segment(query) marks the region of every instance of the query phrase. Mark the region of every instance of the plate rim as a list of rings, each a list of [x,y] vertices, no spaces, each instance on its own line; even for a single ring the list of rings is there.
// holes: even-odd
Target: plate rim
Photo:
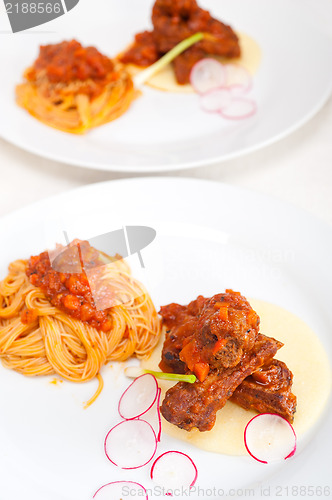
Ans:
[[[151,175],[149,176],[132,176],[127,178],[111,179],[86,184],[62,191],[42,198],[15,209],[7,213],[0,215],[0,224],[14,216],[18,215],[39,206],[47,205],[53,201],[63,198],[67,198],[74,194],[82,193],[92,191],[106,185],[112,186],[116,184],[120,184],[151,183],[156,182],[161,184],[166,183],[179,183],[197,185],[201,184],[219,187],[234,192],[244,193],[271,204],[271,203],[291,210],[295,215],[311,219],[315,224],[324,226],[332,235],[332,224],[312,212],[308,209],[298,206],[294,203],[288,200],[282,200],[277,196],[262,192],[255,189],[236,185],[221,181],[209,179],[183,176],[164,175],[158,176]]]
[[[136,166],[123,165],[115,164],[109,165],[92,162],[81,163],[81,161],[59,155],[55,156],[46,152],[41,153],[38,149],[27,145],[22,145],[20,141],[11,139],[6,135],[5,130],[1,130],[1,123],[0,126],[0,137],[8,143],[23,151],[27,152],[40,158],[59,163],[63,165],[69,165],[74,167],[105,172],[130,173],[143,174],[173,172],[184,170],[194,169],[222,164],[255,153],[279,142],[288,137],[311,121],[324,107],[330,98],[332,93],[332,79],[325,93],[313,108],[303,117],[292,125],[273,137],[259,143],[228,154],[213,158],[176,164],[163,164],[155,167],[142,165]]]

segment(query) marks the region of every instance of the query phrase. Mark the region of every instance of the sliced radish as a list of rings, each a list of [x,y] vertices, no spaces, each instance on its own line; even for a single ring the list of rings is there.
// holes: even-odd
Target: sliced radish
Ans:
[[[239,97],[242,98],[246,98],[245,96],[246,92],[244,92],[243,87],[240,85],[232,85],[227,87],[231,92],[231,94],[233,98]]]
[[[190,78],[190,82],[196,92],[200,94],[203,94],[211,90],[224,86],[226,82],[226,74],[224,66],[220,63],[214,59],[210,58],[202,59],[194,65],[191,71]]]
[[[159,441],[160,443],[161,435],[161,419],[160,406],[161,390],[159,387],[158,392],[158,394],[155,402],[151,408],[139,418],[149,423],[153,429],[156,435],[158,443]]]
[[[244,93],[248,92],[252,87],[252,78],[249,72],[243,67],[239,65],[231,64],[224,65],[225,75],[226,76],[225,81],[225,86],[230,87],[236,87],[240,92]]]
[[[203,110],[209,112],[217,112],[221,111],[225,107],[231,106],[232,100],[232,94],[230,89],[222,87],[222,88],[213,89],[200,96],[200,103]]]
[[[140,416],[146,412],[152,407],[156,400],[158,392],[158,386],[156,378],[150,374],[144,374],[137,378],[126,390],[122,395],[119,402],[118,409],[120,416],[125,419],[134,419]]]
[[[105,439],[104,447],[107,458],[115,465],[124,469],[133,469],[145,466],[152,458],[155,454],[157,446],[157,440],[155,432],[149,423],[143,420],[135,420],[127,420],[120,423],[110,430]]]
[[[255,460],[266,464],[271,462],[289,458],[294,455],[296,448],[296,434],[291,424],[284,418],[276,414],[270,414],[266,413],[257,415],[250,420],[245,429],[244,436],[245,445],[248,452]]]
[[[117,500],[123,498],[140,498],[148,500],[148,496],[146,490],[143,486],[138,483],[130,481],[117,481],[106,484],[97,490],[92,499],[103,500]]]
[[[252,100],[244,98],[238,97],[234,97],[229,105],[224,106],[219,112],[225,118],[234,120],[238,120],[248,118],[254,115],[257,109],[256,103]]]
[[[179,488],[189,488],[193,487],[197,479],[198,474],[197,469],[192,459],[187,455],[178,451],[168,451],[157,458],[153,464],[151,469],[150,476],[155,483],[171,492],[173,490]]]

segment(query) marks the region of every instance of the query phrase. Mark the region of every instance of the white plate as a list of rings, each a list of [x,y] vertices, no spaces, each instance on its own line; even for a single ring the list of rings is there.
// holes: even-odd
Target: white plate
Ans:
[[[104,183],[86,187],[43,201],[0,219],[1,247],[0,276],[4,276],[8,263],[16,258],[38,253],[56,241],[62,241],[61,230],[67,229],[70,237],[90,237],[129,224],[150,225],[158,231],[156,240],[141,252],[146,266],[144,278],[157,307],[175,300],[185,304],[199,294],[210,295],[231,286],[248,296],[266,300],[286,308],[299,316],[316,331],[332,360],[332,313],[330,296],[332,240],[331,230],[321,222],[302,212],[261,195],[219,184],[202,181],[166,178],[147,178]],[[103,368],[105,387],[100,397],[88,410],[83,410],[82,403],[94,392],[96,381],[81,385],[67,382],[59,385],[49,384],[53,377],[28,378],[0,366],[0,454],[1,500],[91,500],[92,494],[102,485],[111,481],[125,479],[137,481],[150,488],[149,467],[132,471],[120,471],[105,458],[102,443],[107,432],[119,419],[116,408],[119,396],[128,383],[118,369]],[[331,406],[309,439],[300,442],[299,450],[293,459],[275,466],[261,465],[248,456],[232,457],[204,452],[164,435],[159,452],[174,448],[189,453],[199,467],[198,487],[211,491],[204,496],[193,493],[190,497],[195,500],[206,497],[216,500],[222,495],[216,491],[238,490],[242,498],[255,484],[258,488],[256,499],[260,497],[261,484],[271,488],[270,499],[276,492],[274,484],[284,487],[295,485],[328,486],[330,482],[330,461],[332,413]],[[138,257],[134,255],[131,263],[137,276],[139,269]]]
[[[83,167],[126,172],[146,172],[172,170],[212,164],[256,150],[284,137],[310,119],[323,105],[331,92],[332,84],[332,43],[310,18],[310,9],[304,10],[301,0],[271,0],[267,3],[260,0],[226,0],[219,2],[212,0],[200,0],[201,5],[242,32],[250,34],[262,48],[262,63],[254,79],[253,95],[258,105],[258,112],[253,118],[237,122],[225,120],[218,116],[205,113],[199,107],[197,96],[165,93],[145,87],[143,96],[135,102],[126,114],[114,122],[94,130],[82,138],[54,130],[38,122],[16,106],[14,98],[14,87],[21,79],[22,72],[36,57],[39,44],[52,43],[68,38],[78,37],[83,43],[96,45],[104,52],[114,56],[129,44],[135,33],[149,27],[152,0],[98,0],[98,11],[92,9],[91,2],[83,2],[68,15],[60,18],[47,26],[57,32],[34,31],[12,35],[1,34],[0,67],[7,69],[0,74],[0,136],[24,149],[44,157]],[[91,27],[91,15],[94,23]]]

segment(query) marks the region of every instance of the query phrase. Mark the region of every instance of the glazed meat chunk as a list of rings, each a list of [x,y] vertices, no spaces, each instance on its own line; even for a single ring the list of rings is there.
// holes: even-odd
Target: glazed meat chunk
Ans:
[[[256,342],[254,348],[243,356],[241,362],[234,367],[225,369],[221,372],[216,371],[209,374],[203,382],[197,382],[193,384],[180,382],[167,391],[166,395],[161,407],[161,412],[165,419],[171,423],[179,427],[188,431],[196,427],[201,431],[210,431],[214,425],[216,417],[216,413],[225,405],[227,400],[231,397],[235,390],[243,381],[247,377],[273,358],[279,348],[283,345],[272,338],[259,334]]]
[[[237,36],[234,32],[231,27],[212,17],[209,12],[199,7],[196,0],[156,0],[152,13],[152,20],[157,47],[160,53],[166,53],[182,40],[198,32],[204,32],[211,35],[197,44],[206,54],[214,54],[227,57],[237,57],[241,54]]]
[[[190,72],[194,64],[201,59],[210,55],[215,55],[230,58],[240,57],[241,52],[238,37],[231,27],[212,17],[209,12],[199,7],[196,0],[156,0],[152,12],[153,30],[137,34],[134,43],[125,53],[121,55],[120,60],[125,63],[132,63],[139,66],[147,66],[153,63],[184,39],[198,32],[204,32],[205,38],[176,58],[174,62],[175,75],[178,83],[183,84],[189,83]]]
[[[240,361],[245,351],[250,351],[253,347],[259,330],[259,318],[246,299],[240,293],[229,290],[222,294],[218,294],[208,299],[201,296],[187,306],[172,304],[161,308],[160,313],[167,330],[160,366],[162,370],[171,372],[184,373],[190,369],[202,382],[210,370],[220,370],[236,366]]]
[[[254,410],[260,413],[275,413],[283,417],[291,423],[294,421],[294,416],[296,409],[296,397],[291,391],[292,387],[293,375],[284,362],[274,359],[269,364],[265,365],[244,380],[236,389],[231,398],[233,402],[248,410]]]
[[[245,408],[261,412],[277,413],[292,423],[296,409],[296,397],[291,393],[293,374],[283,362],[273,359],[278,349],[284,346],[281,342],[263,335],[259,331],[260,319],[247,300],[240,293],[227,290],[210,298],[199,297],[187,306],[172,304],[162,307],[160,312],[166,332],[160,365],[161,370],[173,373],[194,373],[198,380],[193,384],[181,382],[168,390],[161,407],[161,412],[165,419],[183,429],[190,431],[193,427],[203,431],[210,430],[214,425],[217,411],[221,410],[228,399]]]

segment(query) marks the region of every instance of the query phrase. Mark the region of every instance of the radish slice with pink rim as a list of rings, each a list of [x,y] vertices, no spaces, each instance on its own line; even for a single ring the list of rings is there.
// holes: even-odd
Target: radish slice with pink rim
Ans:
[[[161,394],[161,390],[159,387],[158,391],[158,394],[155,402],[151,408],[140,417],[138,419],[143,420],[149,423],[153,429],[156,435],[158,443],[161,439],[161,421],[160,404]]]
[[[270,414],[266,413],[257,415],[250,420],[245,429],[244,436],[245,445],[248,452],[255,460],[265,464],[289,458],[295,454],[296,448],[296,434],[291,424],[284,418],[276,414]]]
[[[257,109],[256,103],[252,100],[244,98],[239,97],[235,97],[231,100],[230,104],[225,106],[221,110],[220,108],[219,112],[223,118],[234,120],[239,120],[248,118],[252,116],[256,113]]]
[[[154,457],[157,447],[157,440],[155,432],[149,423],[142,420],[136,419],[134,420],[126,420],[118,424],[110,430],[105,439],[104,448],[107,458],[115,465],[123,469],[134,469],[145,466]]]
[[[145,488],[141,484],[131,481],[117,481],[106,484],[97,490],[92,499],[101,500],[114,500],[122,498],[141,498],[144,500],[148,500],[148,496]]]
[[[135,419],[148,411],[152,407],[156,400],[158,392],[158,386],[156,378],[150,374],[144,374],[134,380],[130,386],[125,391],[122,395],[119,402],[118,409],[120,416],[126,420]]]
[[[225,107],[232,105],[232,93],[230,89],[223,87],[217,89],[213,89],[200,96],[200,103],[203,110],[207,112],[217,112],[221,111]]]
[[[200,94],[203,94],[211,90],[224,86],[226,82],[226,74],[224,66],[220,63],[214,59],[210,58],[205,58],[197,62],[193,67],[190,74],[190,82],[196,92]]]
[[[247,93],[252,87],[252,78],[250,74],[243,66],[232,64],[224,64],[225,76],[226,76],[225,81],[225,86],[230,87],[234,87],[238,89],[238,92]]]
[[[191,458],[187,455],[178,451],[168,451],[157,458],[153,463],[150,474],[151,479],[159,486],[165,488],[168,492],[168,496],[172,496],[172,491],[179,488],[189,488],[193,487],[197,479],[198,474],[196,466]]]

